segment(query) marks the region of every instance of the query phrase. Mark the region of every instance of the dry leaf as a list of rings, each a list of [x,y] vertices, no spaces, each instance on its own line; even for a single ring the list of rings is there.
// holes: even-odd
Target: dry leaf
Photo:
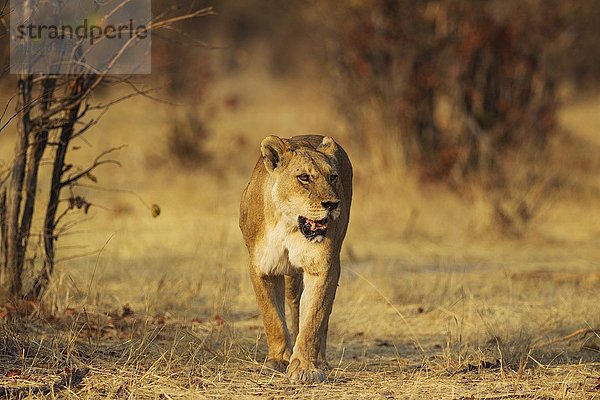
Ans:
[[[95,183],[99,182],[98,181],[97,177],[90,172],[89,171],[86,175],[86,177],[90,180]]]
[[[77,314],[77,311],[73,308],[67,307],[64,311],[64,315],[69,316],[73,316]]]
[[[160,205],[154,204],[151,207],[151,211],[153,218],[157,218],[161,213],[161,210],[159,206]]]
[[[21,375],[21,371],[19,370],[10,370],[6,372],[6,376],[7,378],[11,378],[16,376]]]

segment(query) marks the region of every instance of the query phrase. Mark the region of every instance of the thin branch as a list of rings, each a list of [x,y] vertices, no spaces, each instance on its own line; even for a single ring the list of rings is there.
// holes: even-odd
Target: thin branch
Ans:
[[[600,336],[600,329],[594,328],[580,328],[569,334],[564,336],[547,341],[540,344],[535,347],[543,347],[561,342],[567,341],[576,337],[580,336],[584,336],[584,337],[588,334],[592,333]]]
[[[162,29],[175,32],[178,36],[180,35],[187,40],[175,40],[174,38],[168,37],[159,33],[153,33],[153,37],[164,40],[166,42],[175,43],[179,45],[184,45],[187,47],[200,47],[205,48],[209,50],[223,50],[228,49],[228,46],[222,46],[212,45],[206,42],[197,39],[190,35],[186,33],[181,29],[171,26],[167,26],[162,28]]]
[[[81,136],[88,130],[97,124],[104,115],[110,108],[112,106],[121,102],[138,96],[142,96],[150,99],[154,101],[172,104],[164,100],[153,97],[148,95],[149,92],[156,89],[139,90],[133,83],[127,81],[123,81],[133,87],[136,92],[121,96],[106,103],[94,106],[87,107],[90,110],[101,110],[100,114],[96,117],[92,119],[83,127],[77,132],[73,134],[73,139]]]
[[[16,110],[2,126],[0,126],[0,132],[6,128],[10,123],[13,119],[17,118],[22,112],[34,106],[41,98],[41,96],[36,98],[35,98],[28,102],[28,104],[24,104],[20,109]]]
[[[63,211],[63,212],[58,215],[55,219],[55,223],[58,227],[58,225],[62,219],[63,218],[66,216],[71,209],[70,207],[66,207]]]
[[[0,116],[0,123],[6,114],[9,106],[12,101],[17,95],[16,94],[12,96],[11,96],[9,100],[8,100],[2,113]]]
[[[90,105],[86,103],[83,109],[78,115],[77,118],[76,116],[77,121],[81,120],[86,114],[89,109],[90,109]]]
[[[90,185],[82,184],[78,182],[75,184],[77,187],[81,187],[100,191],[107,192],[123,193],[132,195],[138,199],[147,209],[152,210],[152,206],[149,205],[139,194],[134,191],[125,189],[114,189],[102,187],[95,185],[94,186]]]
[[[182,15],[170,18],[160,21],[155,20],[155,22],[151,22],[148,30],[150,31],[171,25],[174,23],[183,21],[203,16],[214,15],[213,7],[207,7],[196,11]]]
[[[117,147],[106,150],[99,154],[94,161],[91,166],[76,174],[64,181],[60,183],[61,187],[65,186],[70,185],[90,173],[98,167],[102,165],[109,164],[113,164],[121,167],[121,163],[115,160],[102,160],[102,156],[103,157],[109,154],[127,147],[125,144],[121,146]]]
[[[83,127],[79,130],[73,134],[72,139],[73,139],[77,138],[81,136],[88,130],[99,122],[100,118],[104,115],[106,111],[104,111],[100,113],[99,117],[96,118],[91,120]],[[85,142],[89,144],[87,141]]]
[[[111,100],[110,101],[93,106],[90,107],[90,110],[93,110],[109,108],[113,105],[137,96],[146,96],[150,92],[155,89],[151,89],[141,90],[134,85],[130,82],[125,81],[123,82],[129,84],[133,88],[135,92],[124,95]]]

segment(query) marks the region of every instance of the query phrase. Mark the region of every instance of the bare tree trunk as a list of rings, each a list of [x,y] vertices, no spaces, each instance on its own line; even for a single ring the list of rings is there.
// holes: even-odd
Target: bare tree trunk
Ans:
[[[8,295],[14,299],[20,297],[22,292],[22,280],[24,252],[19,225],[19,219],[21,212],[21,206],[25,173],[25,168],[29,143],[29,134],[31,127],[30,121],[32,76],[20,76],[18,83],[19,108],[23,109],[19,125],[17,141],[15,151],[15,160],[12,167],[8,188],[6,211],[6,269],[9,288]]]
[[[37,185],[40,162],[45,150],[48,140],[48,118],[41,118],[40,132],[35,132],[30,135],[31,141],[31,147],[30,154],[27,160],[27,164],[25,172],[25,183],[24,192],[25,198],[21,220],[20,229],[20,235],[22,242],[21,246],[23,250],[20,254],[19,264],[24,264],[24,258],[28,243],[33,216],[36,196]],[[42,84],[42,95],[40,109],[42,116],[47,111],[52,99],[56,81],[53,77],[45,78]]]
[[[38,298],[46,287],[54,268],[55,250],[55,240],[56,216],[58,208],[60,193],[63,186],[62,178],[68,145],[74,132],[74,126],[78,119],[78,115],[81,105],[81,98],[80,101],[75,101],[73,106],[68,111],[68,116],[66,121],[62,128],[54,159],[51,180],[50,192],[44,221],[43,236],[45,256],[44,265],[40,274],[35,281],[31,291],[27,294],[27,298]],[[79,76],[73,86],[70,96],[73,100],[78,99],[87,89],[89,85],[93,82],[94,78],[89,76]]]

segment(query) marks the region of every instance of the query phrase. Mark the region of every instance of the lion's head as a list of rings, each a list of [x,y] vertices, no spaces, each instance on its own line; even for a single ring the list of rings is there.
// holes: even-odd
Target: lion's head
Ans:
[[[268,136],[261,143],[261,148],[264,164],[273,182],[271,194],[273,201],[284,216],[297,222],[300,232],[310,241],[319,242],[324,239],[327,229],[327,224],[338,217],[340,212],[339,183],[336,157],[337,144],[329,137],[324,137],[320,145],[315,148],[307,142],[296,141],[292,142],[275,136]]]

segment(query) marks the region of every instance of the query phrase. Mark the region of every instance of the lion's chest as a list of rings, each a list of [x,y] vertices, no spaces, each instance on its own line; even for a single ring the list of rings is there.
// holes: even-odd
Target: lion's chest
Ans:
[[[320,264],[323,259],[323,244],[309,242],[299,233],[294,225],[284,223],[280,221],[275,227],[266,231],[264,239],[259,242],[255,248],[254,257],[257,266],[262,273],[266,275],[276,275],[289,274],[295,270],[300,269],[311,269]]]

